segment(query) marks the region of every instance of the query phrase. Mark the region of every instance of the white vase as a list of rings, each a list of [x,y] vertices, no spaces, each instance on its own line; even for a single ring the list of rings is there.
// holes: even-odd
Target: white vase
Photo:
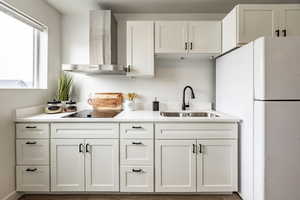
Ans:
[[[136,110],[136,106],[134,101],[130,100],[126,100],[124,104],[124,110],[127,111],[135,111]]]

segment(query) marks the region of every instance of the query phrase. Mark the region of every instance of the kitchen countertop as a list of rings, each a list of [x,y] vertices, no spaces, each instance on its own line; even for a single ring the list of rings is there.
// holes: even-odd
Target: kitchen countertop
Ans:
[[[20,117],[16,117],[15,122],[45,122],[49,123],[54,122],[77,122],[75,123],[82,122],[224,122],[239,122],[240,120],[239,118],[235,117],[225,114],[214,111],[208,111],[219,115],[219,117],[211,117],[213,118],[207,117],[162,117],[159,112],[149,111],[123,111],[116,116],[112,118],[62,118],[72,113],[49,114],[39,114],[27,116]],[[192,112],[197,112],[195,111],[189,111]]]

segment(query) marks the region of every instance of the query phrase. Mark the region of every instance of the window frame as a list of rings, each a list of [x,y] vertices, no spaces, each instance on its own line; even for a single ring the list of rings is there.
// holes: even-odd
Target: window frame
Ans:
[[[32,86],[28,87],[9,87],[5,88],[0,86],[0,90],[3,89],[47,89],[48,67],[48,27],[34,18],[28,15],[9,4],[0,0],[0,12],[2,11],[3,13],[8,15],[28,25],[33,28],[33,59],[33,82]]]

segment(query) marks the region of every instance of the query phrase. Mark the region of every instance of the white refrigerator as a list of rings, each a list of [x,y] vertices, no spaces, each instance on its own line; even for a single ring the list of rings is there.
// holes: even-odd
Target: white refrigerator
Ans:
[[[243,120],[240,125],[239,142],[239,193],[244,200],[300,200],[300,37],[280,38],[275,38],[268,37],[261,38],[229,53],[220,57],[216,61],[216,110],[237,116]]]

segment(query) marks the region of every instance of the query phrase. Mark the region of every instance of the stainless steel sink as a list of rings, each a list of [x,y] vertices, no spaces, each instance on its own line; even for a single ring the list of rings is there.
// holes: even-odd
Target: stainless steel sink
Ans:
[[[212,118],[219,117],[219,115],[209,112],[160,112],[160,115],[164,117],[207,117]]]

